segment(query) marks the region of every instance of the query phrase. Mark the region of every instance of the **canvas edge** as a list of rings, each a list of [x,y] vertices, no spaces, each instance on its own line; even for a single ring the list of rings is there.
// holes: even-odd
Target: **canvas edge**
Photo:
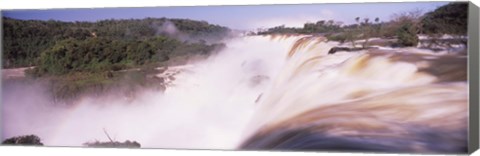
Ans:
[[[479,8],[475,4],[470,1],[469,3],[468,26],[468,37],[469,35],[468,44],[468,51],[469,77],[469,130],[469,142],[468,153],[471,154],[476,151],[479,147],[479,98],[479,57],[479,42],[480,44],[479,35]]]
[[[469,127],[468,138],[468,153],[471,154],[478,150],[480,146],[479,145],[480,136],[479,134],[480,130],[479,126],[480,122],[479,110],[480,111],[479,103],[480,101],[479,82],[480,64],[479,66],[480,58],[480,45],[479,47],[480,41],[479,25],[480,20],[479,7],[470,1],[468,11],[468,71],[469,97],[469,119],[468,123]],[[3,20],[4,19],[0,18],[0,44],[0,58],[3,54]],[[0,138],[3,138],[3,110],[2,103],[0,103]],[[3,11],[9,9],[0,9],[0,17],[3,17]],[[333,152],[331,151],[317,151],[320,152]],[[0,67],[2,64],[2,59],[0,59]],[[365,154],[363,153],[352,152],[358,154]],[[0,81],[0,87],[3,85]],[[0,99],[2,99],[1,93],[0,95]],[[377,3],[376,1],[371,3]],[[0,71],[0,76],[2,75]],[[381,153],[373,152],[379,154]]]
[[[0,45],[0,58],[3,58],[3,22],[3,10],[0,9]],[[3,132],[4,120],[3,116],[4,118],[3,112],[4,114],[3,107],[3,103],[0,102],[0,139],[3,139]],[[1,92],[3,92],[3,82],[4,81],[0,82],[0,88],[2,88],[0,91]],[[0,66],[2,70],[3,68],[3,64],[2,60],[4,59],[0,59]],[[4,99],[3,98],[3,94],[0,94],[0,100]],[[2,72],[0,72],[0,76],[3,80],[2,73]],[[0,146],[3,141],[4,140],[0,140]]]

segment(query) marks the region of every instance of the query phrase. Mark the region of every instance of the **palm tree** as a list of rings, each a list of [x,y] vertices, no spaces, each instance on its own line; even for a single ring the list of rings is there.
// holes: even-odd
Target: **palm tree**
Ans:
[[[369,21],[369,18],[364,18],[364,22],[366,26],[367,25]]]
[[[348,36],[350,37],[348,37],[351,42],[353,48],[357,47],[355,45],[355,40],[357,36],[356,34],[359,30],[358,31],[359,27],[359,24],[358,24],[360,20],[360,17],[356,17],[355,20],[358,23],[354,26],[356,27],[352,30],[349,30],[348,32]]]
[[[362,45],[362,48],[366,48],[366,47],[368,44],[369,39],[371,36],[371,23],[370,25],[369,20],[371,19],[367,18],[362,19],[364,20],[363,27],[363,35],[364,41]]]
[[[380,23],[380,21],[379,17],[376,17],[374,21],[376,21],[374,22],[378,24],[375,26],[376,31],[374,32],[378,35],[379,35],[382,27],[382,23]]]

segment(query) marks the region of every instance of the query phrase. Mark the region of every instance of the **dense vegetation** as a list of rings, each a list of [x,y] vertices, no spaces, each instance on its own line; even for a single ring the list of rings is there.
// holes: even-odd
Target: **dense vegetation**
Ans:
[[[81,40],[71,38],[64,40],[58,42],[43,52],[39,58],[38,66],[34,72],[37,76],[44,74],[51,74],[60,75],[77,72],[90,72],[113,71],[117,71],[122,69],[131,68],[141,65],[159,62],[164,62],[179,57],[189,55],[207,55],[217,48],[221,47],[221,44],[206,45],[205,43],[184,43],[168,37],[162,36],[151,38],[150,39],[126,41],[124,40],[116,40],[102,37],[92,38]]]
[[[71,22],[31,20],[20,20],[4,17],[3,22],[3,49],[2,62],[3,68],[11,68],[31,66],[36,67],[26,71],[28,76],[38,80],[45,80],[49,84],[52,95],[55,101],[60,100],[72,99],[86,93],[91,93],[95,94],[113,90],[117,92],[124,91],[125,94],[130,94],[140,87],[151,87],[162,90],[162,79],[150,76],[156,74],[153,67],[184,64],[190,59],[205,58],[225,45],[219,42],[230,34],[230,30],[225,27],[209,24],[203,21],[196,21],[185,19],[150,18],[142,19],[116,20],[106,20],[95,22]]]
[[[261,35],[268,34],[282,34],[286,33],[293,34],[317,34],[326,36],[330,40],[345,42],[351,42],[355,48],[354,40],[367,40],[362,44],[362,48],[368,46],[368,38],[375,37],[390,39],[396,39],[396,42],[389,45],[394,46],[416,46],[419,40],[417,36],[419,34],[426,34],[432,37],[438,37],[444,34],[463,36],[467,34],[467,25],[468,3],[462,2],[453,2],[438,8],[433,11],[423,14],[420,11],[416,10],[408,12],[404,12],[392,15],[392,19],[389,21],[382,21],[378,18],[376,18],[372,21],[368,18],[361,19],[360,17],[355,18],[356,23],[348,25],[342,25],[342,22],[338,22],[331,20],[328,21],[322,20],[315,23],[305,23],[302,28],[291,28],[283,26],[274,27],[257,33]]]
[[[216,42],[228,35],[229,29],[221,26],[208,24],[207,22],[184,19],[148,18],[144,19],[116,20],[106,20],[95,22],[72,22],[29,20],[19,20],[3,17],[3,26],[4,34],[3,39],[4,43],[3,48],[3,67],[7,68],[29,66],[35,66],[42,62],[40,55],[47,51],[57,50],[65,44],[76,44],[80,45],[85,44],[93,45],[97,47],[97,51],[91,53],[119,53],[105,50],[118,50],[122,47],[112,47],[103,43],[111,42],[123,46],[127,44],[148,45],[152,44],[154,39],[164,40],[168,37],[167,42],[176,42],[174,47],[179,48],[186,46],[195,41],[202,44],[192,46],[204,46],[208,43]],[[138,60],[128,60],[134,62],[138,62]],[[155,54],[158,55],[170,55],[168,54]],[[97,37],[101,39],[91,39]],[[169,54],[173,56],[178,54]],[[89,57],[98,57],[95,55]],[[141,62],[148,60],[142,60]]]
[[[260,35],[268,34],[281,33],[291,33],[291,34],[295,33],[302,34],[323,33],[327,33],[341,31],[342,29],[340,26],[341,22],[335,22],[334,20],[330,20],[326,21],[322,20],[315,23],[305,23],[303,28],[296,28],[286,27],[283,25],[271,28],[268,29],[268,30],[257,33]]]
[[[467,33],[468,19],[467,21],[468,15],[468,3],[451,3],[450,4],[438,8],[434,11],[425,14],[424,18],[422,18],[422,27],[423,33],[432,34],[442,34],[440,33],[455,35],[466,35]]]

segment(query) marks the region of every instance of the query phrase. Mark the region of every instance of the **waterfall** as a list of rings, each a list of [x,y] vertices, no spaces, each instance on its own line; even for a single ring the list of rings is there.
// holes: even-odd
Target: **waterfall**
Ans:
[[[247,149],[313,150],[351,150],[397,152],[418,152],[422,153],[443,152],[466,152],[467,142],[467,123],[468,87],[466,79],[466,57],[457,55],[441,55],[430,52],[402,49],[388,51],[376,50],[368,50],[349,53],[339,53],[332,55],[328,55],[328,51],[333,46],[320,37],[304,37],[296,41],[290,50],[285,64],[270,86],[264,93],[259,108],[257,108],[250,124],[250,130],[247,134],[251,135],[241,147]],[[449,64],[442,67],[438,64]]]
[[[30,86],[16,87],[17,92],[3,93],[4,115],[4,137],[34,133],[39,135],[47,146],[80,146],[87,141],[98,140],[106,140],[102,129],[106,129],[115,140],[135,140],[147,148],[208,149],[330,149],[336,150],[349,149],[387,151],[409,151],[428,152],[437,151],[458,152],[467,148],[467,102],[466,57],[453,54],[442,54],[414,49],[401,48],[393,50],[366,50],[354,52],[338,52],[329,56],[328,51],[339,43],[329,42],[324,37],[304,35],[272,35],[268,36],[246,36],[227,40],[225,49],[203,61],[192,63],[180,70],[169,87],[164,92],[146,91],[132,101],[124,101],[121,97],[108,99],[82,98],[74,108],[51,108],[49,99],[43,97],[39,90]],[[36,95],[33,98],[17,98],[26,94]],[[109,105],[95,105],[99,103],[109,103]]]

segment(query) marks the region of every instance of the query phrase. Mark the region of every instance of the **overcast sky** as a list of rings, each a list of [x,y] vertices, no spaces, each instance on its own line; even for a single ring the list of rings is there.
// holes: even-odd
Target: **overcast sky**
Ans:
[[[83,9],[62,9],[40,10],[3,10],[2,13],[5,16],[20,19],[34,19],[47,20],[51,19],[65,21],[94,21],[106,19],[122,19],[154,17],[181,18],[186,18],[196,20],[203,20],[215,24],[226,26],[235,29],[247,30],[259,28],[264,28],[282,25],[293,27],[300,27],[307,22],[315,22],[319,20],[330,20],[341,21],[348,25],[354,22],[355,17],[368,18],[372,18],[379,17],[382,21],[386,21],[390,20],[392,14],[419,9],[425,12],[431,11],[440,6],[447,4],[447,2],[419,2],[397,3],[387,3],[362,3],[340,4],[280,5],[264,5],[242,6],[208,6],[186,7],[157,7],[135,8],[105,8]]]

